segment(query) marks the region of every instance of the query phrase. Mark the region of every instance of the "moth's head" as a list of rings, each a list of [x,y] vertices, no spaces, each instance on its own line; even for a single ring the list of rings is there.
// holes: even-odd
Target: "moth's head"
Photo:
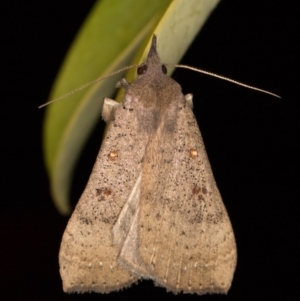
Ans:
[[[157,46],[156,48],[157,42],[157,38],[155,34],[154,34],[152,38],[151,46],[148,54],[147,61],[142,65],[138,67],[137,71],[138,75],[158,73],[162,74],[166,74],[167,70],[165,66],[161,64],[160,58],[157,52]]]

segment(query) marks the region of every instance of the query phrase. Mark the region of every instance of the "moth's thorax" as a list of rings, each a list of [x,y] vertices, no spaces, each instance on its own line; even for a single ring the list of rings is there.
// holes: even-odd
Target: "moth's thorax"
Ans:
[[[152,77],[151,74],[144,74],[128,87],[123,103],[123,106],[129,109],[136,116],[140,131],[151,133],[157,132],[158,129],[163,129],[164,132],[174,132],[178,109],[185,104],[185,99],[181,91],[180,85],[168,76],[161,74],[157,77]]]
[[[127,92],[127,95],[133,98],[142,105],[146,107],[159,107],[163,108],[169,106],[173,102],[177,102],[177,96],[182,95],[181,88],[179,84],[175,81],[169,77],[161,73],[159,76],[152,77],[151,74],[147,74],[140,76],[135,82],[131,84]]]

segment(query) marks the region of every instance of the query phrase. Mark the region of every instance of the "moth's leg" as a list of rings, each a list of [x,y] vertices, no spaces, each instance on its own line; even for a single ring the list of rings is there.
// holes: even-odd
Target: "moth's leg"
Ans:
[[[102,109],[102,117],[105,121],[107,123],[113,120],[114,120],[115,114],[115,112],[117,108],[120,104],[114,100],[108,98],[104,98],[104,101]]]
[[[192,110],[193,108],[193,94],[189,93],[190,94],[187,94],[184,96],[187,103]]]
[[[117,88],[124,88],[125,90],[126,91],[127,91],[130,85],[127,81],[126,79],[122,78],[121,80],[117,82],[116,87]]]

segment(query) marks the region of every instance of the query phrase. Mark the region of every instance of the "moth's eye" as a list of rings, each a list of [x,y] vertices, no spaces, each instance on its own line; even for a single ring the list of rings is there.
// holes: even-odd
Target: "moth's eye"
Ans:
[[[146,73],[147,71],[147,65],[143,65],[143,66],[138,67],[137,72],[138,75],[141,75]]]
[[[165,65],[162,65],[162,72],[165,74],[167,74],[167,69]]]

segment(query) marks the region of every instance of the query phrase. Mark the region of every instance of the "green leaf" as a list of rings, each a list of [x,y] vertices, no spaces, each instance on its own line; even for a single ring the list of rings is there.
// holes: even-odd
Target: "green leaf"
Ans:
[[[93,9],[79,33],[67,56],[64,64],[56,81],[50,98],[53,99],[75,89],[84,84],[124,66],[130,63],[139,47],[140,50],[134,61],[144,61],[145,54],[141,55],[145,48],[145,41],[149,40],[154,31],[158,37],[158,51],[163,62],[170,63],[177,63],[219,0],[154,0],[150,1],[142,0],[121,0],[117,1],[101,0]],[[44,144],[45,160],[50,179],[52,196],[59,211],[63,214],[69,214],[71,209],[68,199],[72,172],[82,148],[94,126],[100,116],[103,98],[113,94],[115,83],[123,76],[121,72],[119,75],[96,84],[89,89],[77,93],[63,100],[51,105],[47,110],[44,128]],[[147,45],[145,52],[149,49]]]

